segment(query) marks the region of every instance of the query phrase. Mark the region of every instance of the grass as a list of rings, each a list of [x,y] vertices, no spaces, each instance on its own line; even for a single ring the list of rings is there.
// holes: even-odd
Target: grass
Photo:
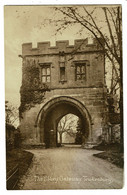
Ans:
[[[25,174],[31,163],[33,156],[33,154],[29,152],[25,151],[21,149],[12,149],[12,150],[7,152],[6,155],[6,163],[7,179],[10,175],[9,174],[12,169],[17,165],[18,165],[19,171],[19,178],[20,178]]]
[[[121,145],[119,144],[107,144],[109,145],[104,144],[100,144],[99,146],[94,147],[94,149],[104,151],[97,154],[94,154],[94,156],[104,159],[112,163],[121,168],[125,167],[124,166],[124,158],[123,151],[121,149]]]

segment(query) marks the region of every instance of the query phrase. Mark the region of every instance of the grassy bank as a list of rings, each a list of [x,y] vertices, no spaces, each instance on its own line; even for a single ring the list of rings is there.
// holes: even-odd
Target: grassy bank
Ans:
[[[104,151],[97,154],[94,154],[94,156],[104,159],[112,163],[121,168],[123,168],[124,164],[124,159],[123,152],[121,152],[121,148],[120,144],[110,144],[106,145],[102,144],[93,148],[97,150]]]
[[[17,165],[18,165],[19,171],[19,179],[25,174],[31,163],[33,156],[33,154],[29,152],[25,151],[21,149],[14,149],[12,150],[7,152],[6,159],[6,163],[7,179],[10,175],[9,174],[12,169],[13,171],[13,168]]]

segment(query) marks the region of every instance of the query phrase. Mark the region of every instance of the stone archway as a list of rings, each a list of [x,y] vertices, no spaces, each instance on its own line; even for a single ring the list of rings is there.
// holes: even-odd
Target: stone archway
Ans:
[[[43,106],[38,115],[36,122],[36,126],[38,127],[39,133],[39,138],[41,143],[45,143],[46,147],[56,147],[57,143],[57,129],[58,123],[63,116],[70,113],[75,115],[79,117],[82,121],[83,126],[84,130],[84,135],[85,139],[84,142],[92,140],[91,139],[91,119],[90,115],[88,111],[83,104],[79,101],[71,97],[63,96],[59,97],[57,97],[50,100]]]

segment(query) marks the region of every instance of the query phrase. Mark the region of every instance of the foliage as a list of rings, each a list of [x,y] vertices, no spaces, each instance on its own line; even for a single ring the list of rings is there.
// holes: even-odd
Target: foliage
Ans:
[[[76,144],[82,144],[82,124],[80,118],[77,123],[77,129],[75,141]]]
[[[6,124],[9,124],[13,126],[17,126],[18,120],[19,120],[18,115],[18,109],[19,108],[15,107],[7,101],[5,101],[5,112],[6,116],[5,121],[6,119]]]
[[[19,121],[19,117],[18,108],[13,106],[7,101],[5,101],[5,105],[6,117],[6,146],[7,152],[13,148],[13,147],[17,147],[20,143],[19,136],[20,138],[20,133],[18,129],[15,128],[18,126]],[[17,138],[16,136],[17,134]]]
[[[6,125],[6,149],[7,153],[14,148],[20,148],[21,140],[19,128],[16,129],[13,125],[7,124]]]
[[[36,67],[35,64],[27,64],[27,65],[23,67],[23,77],[21,89],[20,91],[21,95],[21,104],[19,109],[20,117],[22,116],[22,112],[29,108],[33,106],[37,103],[41,103],[42,100],[44,96],[45,92],[49,90],[49,87],[45,84],[42,85],[39,76],[39,67]]]

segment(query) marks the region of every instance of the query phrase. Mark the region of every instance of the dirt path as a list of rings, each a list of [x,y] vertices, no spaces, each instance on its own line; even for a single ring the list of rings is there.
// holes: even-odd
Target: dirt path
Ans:
[[[104,160],[97,158],[93,156],[94,153],[98,153],[98,151],[92,150],[88,150],[80,148],[76,148],[62,147],[64,148],[46,149],[42,149],[30,150],[34,155],[33,162],[25,176],[22,179],[20,185],[20,189],[28,190],[29,189],[33,190],[50,189],[113,189],[122,188],[123,172],[122,168],[118,168],[110,163]]]

